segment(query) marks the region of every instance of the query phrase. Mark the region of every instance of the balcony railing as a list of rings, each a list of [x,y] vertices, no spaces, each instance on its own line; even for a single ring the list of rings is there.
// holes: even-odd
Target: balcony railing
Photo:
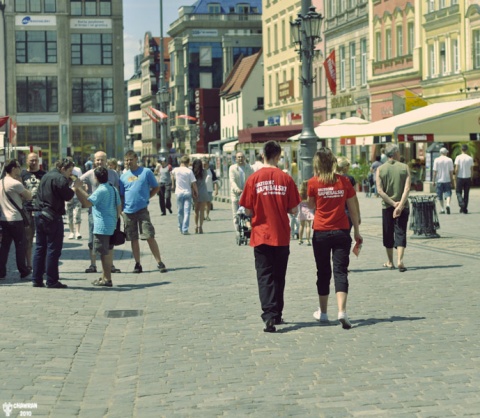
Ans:
[[[234,22],[238,21],[261,22],[262,20],[262,14],[186,14],[173,22],[170,26],[169,32],[170,31],[185,22],[204,22],[206,21],[210,22],[214,21],[221,22]]]

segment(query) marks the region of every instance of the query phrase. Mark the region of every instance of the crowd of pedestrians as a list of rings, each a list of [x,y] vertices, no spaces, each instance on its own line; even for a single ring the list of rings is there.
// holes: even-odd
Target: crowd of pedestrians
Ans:
[[[15,244],[17,268],[22,280],[30,276],[34,287],[67,288],[59,279],[59,265],[64,239],[63,215],[67,215],[71,239],[80,239],[81,208],[88,208],[90,266],[85,273],[97,273],[96,256],[100,255],[102,275],[92,281],[93,286],[113,287],[112,273],[120,272],[114,265],[114,246],[111,238],[121,219],[135,262],[133,273],[143,273],[140,255],[140,240],[146,241],[160,273],[168,272],[162,259],[148,208],[151,199],[157,195],[162,217],[172,213],[171,193],[175,191],[178,229],[182,235],[190,235],[190,211],[194,208],[195,234],[204,234],[204,221],[210,219],[209,213],[214,193],[218,195],[218,183],[207,159],[190,160],[189,156],[182,156],[178,167],[173,167],[170,160],[160,159],[154,171],[140,165],[136,153],[128,150],[124,157],[125,170],[121,171],[115,159],[107,160],[106,152],[98,151],[85,165],[86,171],[83,175],[70,157],[57,161],[55,167],[47,173],[40,169],[38,154],[28,154],[26,170],[22,170],[18,160],[10,160],[4,167],[5,174],[0,183],[0,224],[4,233],[0,249],[0,279],[5,278],[7,261],[11,243]],[[353,242],[358,252],[363,240],[360,231],[361,218],[354,178],[349,175],[350,161],[344,157],[336,157],[329,148],[321,147],[313,158],[314,175],[298,187],[291,176],[279,167],[282,151],[277,141],[270,141],[265,144],[260,158],[250,167],[242,151],[235,154],[236,163],[229,167],[230,193],[234,223],[240,209],[250,218],[250,244],[254,249],[255,266],[265,332],[276,332],[276,326],[283,324],[284,290],[292,233],[292,219],[299,223],[299,244],[312,246],[316,269],[316,290],[320,303],[312,316],[322,324],[329,323],[328,304],[332,275],[338,308],[338,320],[345,330],[352,327],[347,311],[349,260]],[[389,270],[408,271],[404,262],[409,214],[408,198],[411,186],[411,174],[408,165],[400,161],[400,151],[397,145],[389,144],[371,166],[376,193],[382,201],[382,234],[388,260],[382,265]],[[473,160],[468,154],[468,146],[462,145],[462,153],[452,162],[445,147],[433,164],[433,180],[442,211],[450,214],[451,191],[455,186],[461,214],[467,214],[469,191],[473,175]],[[32,242],[35,234],[36,244],[32,262]],[[394,263],[394,248],[397,256]]]

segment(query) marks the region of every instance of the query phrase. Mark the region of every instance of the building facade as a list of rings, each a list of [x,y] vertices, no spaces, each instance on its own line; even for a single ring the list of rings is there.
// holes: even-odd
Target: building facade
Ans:
[[[123,151],[125,132],[125,97],[123,75],[123,3],[105,0],[79,0],[67,2],[58,0],[36,1],[15,0],[7,3],[5,11],[6,35],[6,63],[7,111],[16,121],[18,126],[17,145],[34,145],[42,148],[44,166],[50,168],[57,159],[70,155],[81,165],[95,151],[104,150],[110,156],[120,156]]]
[[[262,0],[247,0],[242,2],[231,0],[214,1],[210,0],[200,0],[191,6],[183,6],[179,8],[179,18],[169,26],[168,34],[173,38],[169,45],[171,67],[170,88],[171,99],[170,106],[170,124],[172,135],[179,152],[195,152],[199,141],[202,149],[206,149],[209,142],[220,139],[220,122],[218,113],[216,121],[211,115],[202,114],[198,106],[198,89],[220,89],[238,58],[254,54],[260,50],[262,43]],[[201,119],[193,122],[186,117],[198,119],[199,115]]]

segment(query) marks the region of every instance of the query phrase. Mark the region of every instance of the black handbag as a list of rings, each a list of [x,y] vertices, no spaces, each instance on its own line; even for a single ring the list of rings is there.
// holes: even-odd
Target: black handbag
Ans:
[[[109,241],[111,245],[116,246],[123,245],[126,241],[126,235],[121,229],[121,227],[120,216],[117,220],[117,222],[116,227],[113,233],[114,234],[110,236],[110,241]],[[112,187],[114,191],[114,205],[116,208],[115,202],[115,198],[117,191],[113,186]]]

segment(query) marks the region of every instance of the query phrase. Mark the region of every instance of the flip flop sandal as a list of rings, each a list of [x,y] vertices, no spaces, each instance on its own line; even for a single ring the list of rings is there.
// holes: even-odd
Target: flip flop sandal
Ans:
[[[388,269],[393,270],[395,269],[395,266],[393,265],[389,265],[386,263],[384,263],[383,266],[384,267]]]

